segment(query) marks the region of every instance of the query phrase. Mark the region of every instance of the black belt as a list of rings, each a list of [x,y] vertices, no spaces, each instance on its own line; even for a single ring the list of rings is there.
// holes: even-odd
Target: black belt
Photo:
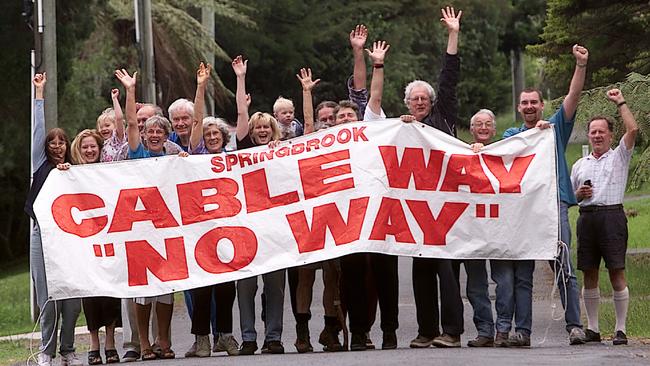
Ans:
[[[600,205],[582,206],[578,209],[580,213],[587,212],[610,211],[617,210],[622,210],[624,205],[620,204],[615,204],[617,205]]]

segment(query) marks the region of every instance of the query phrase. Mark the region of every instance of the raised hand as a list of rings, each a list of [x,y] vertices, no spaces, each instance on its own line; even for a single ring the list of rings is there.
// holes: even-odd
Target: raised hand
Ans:
[[[243,56],[239,55],[234,58],[232,62],[232,67],[237,77],[245,76],[247,71],[247,61],[249,60],[243,60]]]
[[[119,98],[119,89],[115,88],[114,87],[111,91],[111,99],[114,100],[118,100]]]
[[[46,73],[45,72],[41,74],[39,73],[38,73],[34,75],[33,83],[36,88],[38,89],[42,89],[44,88],[47,81]]]
[[[618,105],[619,104],[625,102],[625,100],[622,93],[619,89],[613,88],[615,89],[608,90],[606,93],[607,98],[611,101]]]
[[[131,77],[125,69],[120,69],[122,70],[115,70],[115,75],[120,82],[121,82],[125,89],[131,89],[135,87],[136,83],[137,75],[137,70]]]
[[[311,91],[320,81],[320,79],[312,80],[312,72],[310,68],[303,68],[300,70],[300,74],[296,74],[296,76],[300,82],[304,91]]]
[[[252,98],[250,94],[246,94],[245,97],[245,101],[248,108],[250,108],[250,106],[252,102]]]
[[[349,36],[351,47],[354,49],[362,50],[364,48],[366,40],[368,35],[368,31],[365,25],[362,24],[358,25],[351,31]]]
[[[197,84],[202,85],[204,85],[210,78],[211,71],[212,67],[208,62],[207,66],[202,62],[201,62],[198,69],[197,70],[196,74],[197,78]]]
[[[462,11],[460,9],[456,15],[454,8],[448,6],[445,8],[441,9],[442,18],[440,20],[447,28],[449,32],[459,32],[460,26],[460,19],[462,15]]]
[[[576,64],[581,67],[585,67],[587,65],[588,57],[588,52],[587,48],[584,47],[577,44],[575,44],[572,48],[572,52],[574,56],[576,59]]]
[[[373,47],[372,51],[366,49],[367,54],[372,60],[375,65],[382,64],[384,63],[384,59],[386,54],[390,47],[391,46],[385,42],[387,41],[377,41],[373,43]]]

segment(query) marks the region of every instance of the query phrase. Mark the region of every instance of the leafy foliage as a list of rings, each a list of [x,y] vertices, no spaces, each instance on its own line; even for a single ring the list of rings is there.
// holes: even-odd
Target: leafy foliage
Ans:
[[[301,86],[294,76],[301,67],[312,67],[315,77],[323,79],[314,92],[314,101],[347,99],[346,80],[352,72],[352,56],[348,39],[349,32],[357,24],[366,24],[369,29],[368,48],[376,40],[386,40],[391,46],[386,62],[386,72],[382,105],[388,115],[400,115],[406,112],[403,100],[403,88],[410,80],[421,79],[436,84],[447,39],[446,29],[439,22],[441,7],[449,4],[442,1],[413,0],[400,2],[394,1],[355,1],[333,0],[329,2],[284,0],[270,2],[258,0],[245,0],[244,4],[257,10],[250,15],[258,26],[256,30],[231,28],[227,23],[217,30],[216,38],[232,54],[243,54],[249,61],[247,86],[253,97],[252,108],[269,111],[275,99],[280,95],[293,99],[296,105],[300,106]],[[487,107],[497,111],[506,107],[509,96],[509,67],[503,54],[499,52],[499,38],[506,26],[501,13],[508,5],[508,1],[486,2],[473,0],[454,3],[455,8],[463,10],[460,39],[461,81],[459,88],[460,121],[466,121],[478,108]],[[218,71],[229,85],[235,84],[230,64],[218,66]],[[223,111],[226,116],[234,118],[234,110]],[[368,87],[371,73],[368,69]]]
[[[542,34],[543,44],[529,47],[530,52],[538,56],[547,58],[545,69],[548,85],[557,95],[562,92],[574,69],[574,60],[569,51],[573,43],[581,43],[590,50],[587,87],[592,89],[583,93],[577,118],[579,123],[597,114],[615,115],[615,108],[602,97],[606,89],[616,86],[622,90],[636,117],[640,127],[637,149],[642,152],[635,169],[631,175],[629,189],[638,189],[645,182],[650,181],[650,116],[650,104],[647,98],[649,82],[650,66],[650,40],[647,36],[647,30],[650,25],[650,2],[642,0],[633,0],[614,2],[602,0],[591,1],[569,0],[549,0],[548,5],[547,23]],[[619,129],[618,137],[623,133]]]
[[[542,36],[543,44],[527,47],[535,56],[548,58],[545,69],[549,86],[556,94],[561,93],[573,70],[573,58],[570,52],[571,46],[576,43],[584,44],[590,51],[587,87],[596,87],[610,84],[616,80],[622,80],[631,72],[650,74],[650,40],[647,36],[647,30],[650,25],[650,2],[643,0],[613,1],[599,0],[592,1],[570,0],[549,0],[545,27]]]

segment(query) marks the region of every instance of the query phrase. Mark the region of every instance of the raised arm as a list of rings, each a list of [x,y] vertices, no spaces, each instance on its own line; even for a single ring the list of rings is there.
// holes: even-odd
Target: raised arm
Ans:
[[[45,149],[46,138],[44,108],[44,90],[47,80],[45,71],[43,74],[35,74],[33,81],[33,84],[35,88],[34,113],[34,119],[32,149],[32,168],[34,173],[47,159]]]
[[[639,128],[634,116],[627,104],[622,93],[619,89],[612,89],[607,92],[607,98],[617,105],[620,114],[624,124],[626,132],[623,136],[623,140],[625,144],[626,149],[630,150],[634,145]]]
[[[456,15],[454,7],[447,7],[441,10],[442,18],[439,20],[447,27],[448,33],[447,53],[450,55],[456,55],[458,52],[458,38],[460,27],[460,19],[462,15],[462,11],[459,10]]]
[[[137,123],[135,96],[136,79],[137,77],[137,70],[131,77],[125,69],[120,70],[116,70],[115,75],[125,88],[126,92],[126,109],[127,131],[128,143],[131,151],[135,151],[141,142],[141,138]]]
[[[354,64],[353,75],[353,85],[355,90],[366,89],[366,68],[364,54],[364,47],[368,35],[368,31],[365,25],[361,24],[356,26],[350,33],[349,37],[351,46],[352,48]]]
[[[124,125],[124,117],[123,112],[121,106],[119,102],[119,90],[115,88],[111,90],[111,95],[113,107],[115,115],[115,136],[117,140],[121,143],[124,139],[124,132],[125,134]]]
[[[366,48],[366,51],[373,62],[373,70],[370,93],[370,98],[368,104],[370,111],[377,115],[381,115],[381,106],[383,95],[384,69],[384,61],[386,53],[391,46],[384,41],[374,41],[372,51]]]
[[[237,79],[236,100],[238,116],[237,121],[236,135],[238,140],[242,140],[248,133],[248,128],[249,110],[247,99],[249,98],[246,93],[245,78],[247,70],[247,60],[243,60],[242,56],[238,55],[232,62],[232,67],[235,73]]]
[[[576,111],[580,96],[584,85],[586,74],[586,68],[588,60],[588,50],[584,47],[575,44],[572,49],[572,52],[576,60],[576,64],[573,76],[571,80],[569,91],[563,102],[564,112],[565,121],[571,121]]]
[[[197,71],[197,86],[194,103],[194,110],[189,146],[189,152],[200,144],[203,134],[202,122],[204,115],[205,91],[210,78],[211,68],[209,63],[206,67],[203,62],[201,62]]]
[[[314,112],[312,96],[311,90],[320,82],[320,79],[312,80],[312,72],[310,68],[302,68],[299,74],[296,75],[302,86],[303,93],[303,105],[304,127],[304,134],[308,134],[314,132]]]

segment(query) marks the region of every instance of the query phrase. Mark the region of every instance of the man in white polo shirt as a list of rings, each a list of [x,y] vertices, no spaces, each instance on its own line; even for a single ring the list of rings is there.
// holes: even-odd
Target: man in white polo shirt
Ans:
[[[588,124],[588,138],[593,150],[591,154],[579,160],[573,165],[571,177],[572,185],[580,207],[580,215],[577,222],[578,254],[578,268],[584,272],[584,282],[583,295],[588,321],[586,342],[601,342],[598,324],[598,311],[600,296],[598,283],[600,260],[604,259],[613,289],[613,296],[616,318],[614,345],[627,344],[625,325],[629,300],[629,294],[624,273],[628,231],[626,219],[622,204],[628,175],[629,165],[639,127],[620,90],[612,89],[607,92],[607,98],[616,104],[624,124],[626,131],[615,150],[611,148],[614,121],[610,118],[602,116],[593,117]]]

